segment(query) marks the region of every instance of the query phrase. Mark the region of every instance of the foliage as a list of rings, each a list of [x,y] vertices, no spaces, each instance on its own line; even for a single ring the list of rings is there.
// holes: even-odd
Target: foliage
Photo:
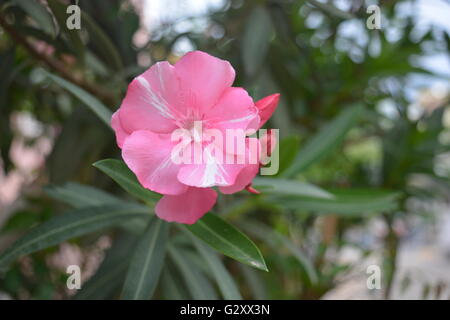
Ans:
[[[128,1],[79,0],[82,11],[82,30],[69,30],[64,26],[66,1],[48,0],[48,7],[37,0],[2,2],[0,9],[0,133],[0,149],[5,175],[16,170],[10,151],[15,138],[20,135],[10,119],[18,113],[31,113],[43,126],[42,136],[55,138],[52,149],[33,184],[38,187],[31,192],[23,192],[21,210],[10,209],[9,220],[1,227],[0,245],[5,239],[4,251],[0,252],[0,289],[15,298],[136,299],[211,299],[270,298],[317,299],[336,286],[338,280],[352,268],[336,258],[349,242],[345,235],[348,230],[365,225],[374,216],[381,217],[389,229],[384,241],[387,298],[394,276],[399,237],[393,229],[393,222],[415,213],[406,206],[413,199],[430,199],[439,197],[434,188],[438,185],[448,187],[448,172],[436,170],[436,161],[448,151],[448,129],[444,123],[445,102],[413,119],[410,115],[412,106],[403,87],[411,74],[434,76],[411,62],[415,56],[426,54],[426,42],[433,52],[442,52],[442,37],[431,32],[412,38],[414,20],[397,16],[395,8],[405,1],[381,2],[386,25],[402,34],[399,39],[389,39],[385,30],[359,29],[366,41],[361,43],[341,32],[342,26],[349,21],[365,26],[365,5],[359,2],[346,12],[318,1],[226,1],[224,7],[208,13],[206,27],[198,27],[195,18],[184,18],[194,26],[181,33],[175,21],[151,30],[149,42],[139,47],[133,44],[133,36],[139,27],[139,17]],[[109,122],[111,114],[118,106],[129,82],[150,65],[139,61],[177,60],[179,41],[187,41],[194,47],[230,61],[237,71],[237,85],[247,87],[256,99],[279,91],[283,99],[270,125],[280,129],[280,172],[275,176],[255,179],[254,186],[262,192],[259,196],[242,193],[220,198],[215,210],[190,227],[169,223],[154,218],[153,207],[159,195],[141,187],[134,175],[121,160]],[[66,273],[47,262],[65,240],[87,252],[106,236],[113,241],[95,272],[74,296],[65,286]],[[394,114],[387,114],[378,106],[387,100],[394,108]],[[367,255],[371,249],[358,244],[361,256]],[[413,177],[425,177],[429,183],[416,184]],[[34,145],[37,139],[29,138],[27,143]]]

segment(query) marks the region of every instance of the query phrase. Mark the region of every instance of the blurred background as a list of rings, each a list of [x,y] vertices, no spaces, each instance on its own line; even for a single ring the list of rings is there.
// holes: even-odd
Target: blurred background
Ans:
[[[92,166],[93,162],[106,158],[121,158],[113,134],[86,105],[76,92],[78,87],[96,98],[113,111],[119,106],[129,82],[157,61],[167,60],[173,63],[186,52],[199,49],[231,62],[237,73],[235,85],[245,87],[255,100],[276,92],[281,93],[281,102],[268,127],[280,129],[281,176],[309,182],[340,193],[339,201],[327,203],[298,199],[254,197],[239,194],[219,201],[216,211],[246,232],[260,247],[270,269],[268,273],[253,270],[228,259],[225,264],[246,299],[450,299],[450,106],[450,1],[440,0],[327,0],[302,1],[290,0],[81,0],[1,0],[0,8],[0,252],[34,226],[60,213],[67,206],[49,196],[48,186],[65,184],[94,186],[120,196],[125,195],[115,183]],[[118,293],[117,284],[107,282],[83,296],[66,288],[66,266],[76,264],[82,266],[84,284],[96,273],[117,239],[124,236],[116,229],[75,239],[18,259],[0,279],[0,299],[70,299],[76,297],[95,299],[116,298]],[[297,155],[310,139],[346,110],[352,111],[356,104],[364,108],[344,136],[328,145],[322,156],[306,166]],[[365,190],[372,188],[393,190],[398,194],[398,206],[386,208],[376,203],[366,210]],[[77,3],[81,9],[81,30],[70,30],[65,26],[67,5]],[[382,289],[370,290],[366,284],[370,264],[381,267]],[[369,5],[377,5],[381,12],[379,29],[368,29],[367,21],[372,14],[367,12]],[[156,298],[172,298],[163,291]],[[111,276],[116,281],[124,281],[120,276]]]

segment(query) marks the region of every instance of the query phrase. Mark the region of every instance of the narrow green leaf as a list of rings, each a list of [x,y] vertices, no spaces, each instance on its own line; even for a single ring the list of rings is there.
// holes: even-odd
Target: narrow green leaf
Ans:
[[[115,181],[126,191],[130,194],[143,201],[147,203],[160,199],[160,195],[145,188],[141,186],[133,172],[128,168],[124,162],[119,160],[113,159],[107,159],[101,160],[92,165],[97,168],[109,176]]]
[[[222,262],[218,257],[215,252],[205,245],[191,234],[189,234],[197,250],[203,258],[208,265],[211,270],[216,281],[222,293],[224,299],[233,300],[238,300],[242,299],[238,289],[233,279],[225,267]]]
[[[284,196],[271,199],[272,201],[288,208],[315,212],[317,214],[337,214],[345,216],[357,216],[372,213],[391,211],[398,209],[398,198],[401,193],[376,190],[351,190],[335,190],[330,192],[335,196],[335,199],[325,199],[303,198]]]
[[[32,17],[45,32],[53,36],[56,36],[56,32],[52,17],[48,11],[39,1],[35,0],[13,0],[19,6],[31,17]]]
[[[275,194],[294,195],[311,197],[328,199],[332,199],[334,196],[328,192],[314,185],[303,182],[291,180],[276,178],[268,178],[258,177],[253,180],[253,184],[256,189],[261,189],[262,193]]]
[[[272,23],[270,15],[266,8],[261,6],[257,6],[250,15],[244,31],[242,49],[242,55],[245,69],[248,76],[254,76],[261,66],[266,56],[269,46],[272,30]]]
[[[66,80],[56,75],[46,72],[48,71],[42,70],[46,75],[56,83],[70,92],[82,102],[93,112],[109,127],[112,115],[111,111],[101,102],[95,97],[81,88]]]
[[[117,203],[113,205],[97,206],[73,210],[60,216],[55,217],[50,220],[39,225],[17,241],[0,255],[0,270],[4,269],[8,264],[18,257],[52,246],[69,239],[125,222],[133,218],[144,217],[149,215],[148,209],[141,206]]]
[[[244,279],[248,286],[254,299],[257,300],[268,300],[268,291],[265,284],[265,281],[263,280],[259,271],[249,267],[243,264],[239,264],[238,267],[241,271],[244,277]]]
[[[234,227],[215,214],[208,213],[193,225],[186,225],[186,228],[199,238],[218,251],[236,260],[261,270],[268,271],[264,259],[256,245],[246,236]]]
[[[114,44],[108,36],[100,27],[89,15],[82,11],[81,19],[81,23],[85,29],[89,32],[90,42],[95,47],[96,51],[100,53],[102,60],[110,62],[109,63],[115,71],[121,71],[123,67],[122,61],[119,53]]]
[[[182,275],[187,287],[191,294],[193,299],[200,300],[210,300],[217,299],[217,296],[213,288],[206,277],[198,270],[188,258],[183,251],[178,249],[173,246],[169,246],[168,251],[171,259]]]
[[[169,224],[159,219],[157,219],[150,224],[150,226],[141,238],[133,255],[127,274],[121,298],[131,300],[137,300],[150,299],[157,284],[163,267],[166,250],[166,243],[168,238]]]
[[[112,203],[121,202],[121,200],[110,194],[99,189],[93,187],[75,183],[70,182],[60,186],[53,185],[45,187],[45,190],[48,195],[54,199],[70,205],[75,208],[79,208],[89,206],[108,204]]]
[[[283,173],[282,176],[291,177],[307,168],[312,163],[319,160],[332,151],[337,145],[341,143],[349,129],[352,128],[362,113],[363,108],[359,105],[352,107],[348,107],[317,134],[310,139],[297,155],[297,156],[292,166]]]
[[[291,136],[287,137],[280,141],[279,152],[279,157],[280,161],[279,170],[277,175],[283,174],[282,173],[291,166],[299,150],[300,143],[300,139],[296,134]]]
[[[173,300],[189,300],[189,295],[187,291],[184,287],[181,281],[177,281],[176,276],[174,273],[167,270],[167,266],[165,266],[162,276],[161,281],[161,285],[164,299]]]
[[[318,275],[313,263],[291,240],[279,233],[273,230],[267,226],[263,224],[256,221],[248,222],[243,224],[246,231],[258,238],[262,241],[266,243],[274,250],[279,250],[280,246],[283,246],[291,252],[291,253],[297,260],[303,268],[311,284],[315,284],[318,283]]]
[[[47,186],[45,189],[46,193],[52,198],[67,204],[75,208],[80,208],[98,205],[105,205],[115,203],[129,203],[108,193],[96,188],[75,183],[67,183],[61,186]],[[141,234],[145,229],[145,225],[140,221],[132,219],[124,222],[119,226],[123,229],[135,234]]]
[[[73,298],[73,300],[92,300],[111,299],[111,294],[117,292],[124,280],[124,276],[126,273],[129,263],[129,259],[126,259],[119,261],[114,265],[109,264],[101,267],[99,270],[89,281],[82,285],[82,287]]]
[[[81,39],[80,34],[80,30],[69,30],[66,25],[66,23],[68,16],[66,12],[67,8],[67,5],[57,0],[47,0],[47,2],[55,17],[55,18],[59,25],[60,32],[64,33],[67,37],[66,43],[68,44],[79,59],[84,60],[85,47]]]

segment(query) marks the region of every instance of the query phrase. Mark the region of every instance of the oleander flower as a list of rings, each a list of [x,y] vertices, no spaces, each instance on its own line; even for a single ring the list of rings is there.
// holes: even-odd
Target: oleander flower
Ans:
[[[220,191],[227,194],[241,191],[249,185],[259,170],[259,151],[251,151],[250,145],[260,144],[254,138],[244,137],[244,151],[220,149],[213,153],[208,149],[212,144],[216,145],[216,141],[204,133],[210,130],[225,134],[229,129],[251,132],[260,128],[270,117],[278,104],[279,94],[269,96],[255,103],[244,89],[232,86],[235,76],[235,72],[230,63],[200,51],[186,53],[174,66],[165,61],[157,63],[131,82],[121,106],[112,117],[112,126],[115,131],[117,143],[122,150],[122,156],[125,162],[134,173],[142,186],[164,195],[154,208],[157,216],[165,220],[188,224],[194,223],[213,207],[217,198],[217,192],[211,188],[218,186]],[[201,162],[179,163],[173,160],[174,148],[179,147],[179,141],[173,140],[174,132],[181,131],[189,133],[189,139],[183,148],[183,152],[192,151],[191,156],[197,150],[204,156]],[[228,163],[222,160],[231,155],[232,159],[242,158],[245,160]],[[248,159],[257,157],[255,162]],[[202,129],[198,130],[198,123]]]

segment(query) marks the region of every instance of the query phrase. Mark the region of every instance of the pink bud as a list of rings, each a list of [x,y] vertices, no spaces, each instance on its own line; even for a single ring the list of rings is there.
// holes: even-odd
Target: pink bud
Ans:
[[[259,115],[261,120],[259,126],[260,127],[262,127],[267,121],[271,116],[275,110],[278,104],[280,95],[281,94],[277,93],[266,97],[256,102],[255,104],[259,111]]]

